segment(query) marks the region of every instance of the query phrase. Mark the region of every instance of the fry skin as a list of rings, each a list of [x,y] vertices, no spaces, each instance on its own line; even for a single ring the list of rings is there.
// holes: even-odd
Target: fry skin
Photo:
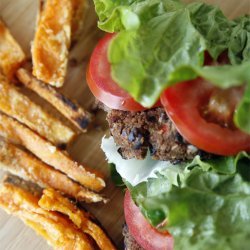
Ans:
[[[72,129],[65,125],[58,119],[52,116],[45,110],[40,106],[31,101],[28,97],[21,93],[14,85],[10,84],[4,76],[0,75],[0,111],[1,111],[16,119],[30,128],[48,140],[56,145],[62,145],[67,144],[74,138],[76,134]]]
[[[84,201],[88,203],[101,201],[105,202],[106,200],[98,194],[95,193],[79,185],[78,183],[74,182],[69,178],[67,176],[42,162],[33,156],[14,145],[4,141],[0,140],[0,168],[9,172],[22,178],[33,182],[44,188],[52,188],[57,190],[67,195],[68,196],[80,201]]]
[[[67,199],[62,196],[57,192],[51,189],[47,189],[43,191],[43,195],[39,202],[39,206],[49,211],[56,211],[69,216],[70,220],[80,229],[85,233],[89,235],[94,239],[101,250],[114,250],[116,249],[109,239],[100,227],[98,226],[89,219],[89,215],[85,212],[79,209],[72,203]]]
[[[66,174],[72,179],[78,182],[82,185],[94,191],[99,191],[105,187],[105,183],[103,179],[97,176],[96,174],[89,171],[83,166],[72,160],[65,152],[60,150],[51,143],[47,141],[29,129],[10,117],[0,113],[0,136],[16,144],[22,145],[45,163]]]
[[[0,20],[0,68],[2,72],[8,79],[12,80],[16,70],[22,65],[26,58],[24,53],[22,49],[19,45],[15,40],[4,23]]]
[[[86,132],[88,127],[92,120],[91,115],[77,104],[73,102],[62,94],[60,93],[54,88],[49,85],[42,82],[33,77],[29,71],[21,67],[17,72],[17,76],[20,81],[24,84],[24,86],[30,89],[36,93],[53,106],[63,115],[69,120],[82,132]]]
[[[86,235],[76,228],[73,223],[68,220],[62,216],[56,213],[49,212],[43,209],[38,206],[38,202],[39,198],[33,195],[27,191],[23,189],[13,185],[9,183],[4,183],[0,190],[0,205],[6,212],[14,215],[20,218],[24,223],[28,225],[32,228],[39,234],[43,236],[51,246],[55,249],[63,249],[67,250],[69,249],[90,250],[94,249]]]
[[[71,29],[72,17],[73,9],[71,0],[47,0],[40,14],[39,18],[36,32],[32,47],[33,73],[38,79],[43,81],[56,87],[60,87],[63,85],[67,69],[68,55],[68,51],[70,46],[71,40]]]

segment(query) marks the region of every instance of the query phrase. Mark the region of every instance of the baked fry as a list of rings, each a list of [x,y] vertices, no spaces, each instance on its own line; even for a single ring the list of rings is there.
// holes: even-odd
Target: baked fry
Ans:
[[[99,191],[105,187],[105,183],[103,179],[97,176],[96,174],[89,171],[83,166],[74,161],[64,152],[60,150],[51,143],[47,141],[38,135],[28,128],[24,126],[12,118],[0,113],[0,136],[16,144],[22,145],[26,148],[45,163],[66,174],[72,179],[78,182],[84,186],[95,191]]]
[[[62,114],[68,119],[79,129],[83,132],[86,132],[87,128],[90,123],[92,119],[91,115],[86,111],[85,111],[78,105],[60,93],[55,89],[47,84],[44,83],[38,80],[29,73],[29,71],[23,68],[22,68],[17,71],[17,76],[20,81],[28,88],[35,92],[44,99],[51,104]]]
[[[88,1],[86,0],[72,0],[73,8],[73,15],[71,28],[72,30],[72,41],[76,41],[79,36],[84,24],[85,20],[85,14],[87,10],[88,6]]]
[[[38,206],[38,202],[39,198],[33,195],[27,191],[14,185],[10,183],[4,183],[0,190],[0,205],[6,212],[14,215],[18,217],[26,224],[33,228],[36,232],[44,237],[50,245],[56,249],[83,249],[81,250],[89,249],[93,249],[89,240],[86,235],[76,228],[73,223],[68,220],[64,218],[60,214],[48,212],[49,211],[44,210]]]
[[[98,194],[94,193],[74,182],[65,175],[51,167],[42,162],[33,156],[12,144],[8,143],[4,141],[0,140],[0,168],[9,172],[22,178],[33,182],[44,188],[52,188],[64,193],[65,194],[80,201],[91,202],[98,202],[102,201],[105,202],[106,200]]]
[[[12,36],[8,29],[2,21],[0,19],[0,68],[3,73],[8,79],[12,79],[16,70],[18,69],[25,60],[25,55],[23,51],[19,45]]]
[[[1,183],[0,184],[0,188],[3,182],[4,183],[10,184],[19,188],[22,189],[30,194],[31,194],[36,197],[41,198],[42,194],[43,194],[43,190],[41,187],[34,183],[29,181],[27,181],[17,176],[13,175],[9,173],[5,175]]]
[[[43,81],[56,87],[60,87],[63,85],[65,76],[66,74],[68,58],[68,50],[70,46],[71,34],[72,12],[72,0],[47,0],[38,20],[38,24],[33,43],[32,49],[33,71],[33,75],[37,77],[38,79]]]
[[[33,229],[38,234],[42,236],[48,243],[50,245],[55,249],[62,250],[93,250],[95,249],[91,244],[86,236],[75,229],[69,228],[69,224],[59,224],[55,221],[48,220],[48,219],[38,215],[34,214],[31,215],[26,213],[26,215],[22,216],[17,215],[25,224]]]
[[[33,130],[53,143],[57,145],[67,144],[72,140],[75,135],[75,133],[72,129],[65,125],[58,119],[52,116],[40,106],[31,101],[28,97],[22,94],[14,85],[10,84],[4,76],[0,75],[0,111],[1,111],[13,117]]]
[[[67,215],[74,224],[85,233],[91,236],[96,242],[100,249],[104,250],[107,249],[112,250],[116,249],[109,239],[100,227],[98,226],[89,219],[89,215],[85,212],[79,209],[72,203],[68,199],[63,197],[57,192],[51,189],[47,189],[43,191],[43,195],[39,202],[40,207],[49,211],[55,211]]]

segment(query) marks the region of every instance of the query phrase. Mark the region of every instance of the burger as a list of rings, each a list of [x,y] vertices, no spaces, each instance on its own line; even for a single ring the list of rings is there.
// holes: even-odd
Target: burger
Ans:
[[[127,188],[124,201],[125,222],[124,231],[126,249],[189,249],[216,250],[227,249],[240,250],[249,249],[250,243],[250,67],[250,16],[246,15],[230,21],[219,8],[204,3],[196,2],[185,4],[176,0],[125,0],[121,1],[101,0],[94,0],[95,6],[99,18],[98,27],[108,33],[98,43],[92,54],[87,72],[87,81],[90,89],[99,102],[99,106],[106,111],[111,136],[103,139],[101,146],[109,162],[115,165],[116,169]]]

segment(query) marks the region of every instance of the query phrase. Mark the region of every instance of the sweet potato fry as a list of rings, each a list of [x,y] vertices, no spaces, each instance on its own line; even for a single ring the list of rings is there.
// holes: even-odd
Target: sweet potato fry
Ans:
[[[67,176],[51,167],[42,162],[33,156],[12,144],[8,143],[4,141],[0,140],[0,168],[9,172],[22,178],[33,182],[44,188],[52,188],[64,193],[65,194],[80,201],[84,201],[89,203],[92,202],[106,201],[103,197],[81,186],[67,177]]]
[[[0,111],[1,111],[13,117],[33,130],[53,143],[57,145],[67,144],[72,140],[75,135],[75,133],[72,129],[65,125],[58,119],[52,116],[45,110],[40,106],[31,101],[28,97],[22,94],[14,85],[10,84],[4,76],[0,75]]]
[[[4,75],[6,75],[8,79],[12,79],[16,70],[18,69],[25,60],[25,55],[23,51],[19,45],[12,36],[8,29],[2,21],[0,19],[0,68]]]
[[[48,242],[52,246],[56,249],[83,249],[81,250],[90,249],[94,249],[91,245],[91,243],[86,235],[76,228],[73,223],[59,214],[50,212],[44,210],[38,206],[38,198],[27,191],[10,183],[4,183],[0,190],[0,205],[6,212],[14,215],[18,217],[25,223],[31,227],[39,234],[43,236]]]
[[[23,68],[22,68],[17,71],[17,76],[20,81],[28,88],[35,92],[44,99],[51,104],[62,114],[68,119],[79,129],[83,132],[86,132],[87,128],[90,123],[92,119],[91,115],[86,111],[85,111],[78,105],[60,93],[55,89],[47,84],[44,83],[38,80],[29,73],[29,71]]]
[[[43,189],[36,184],[32,182],[28,181],[25,180],[17,176],[13,175],[9,173],[7,174],[6,174],[2,180],[1,184],[0,182],[0,188],[2,184],[2,183],[7,184],[11,184],[11,185],[19,188],[22,189],[28,193],[31,194],[36,197],[41,198],[41,197],[43,193]]]
[[[88,6],[88,1],[86,0],[72,0],[73,8],[73,15],[71,28],[72,30],[72,40],[75,41],[79,37],[80,33],[83,28],[84,23],[85,19],[85,14],[87,10]]]
[[[83,234],[72,228],[69,228],[69,225],[65,223],[63,224],[56,222],[35,214],[30,214],[26,212],[22,217],[17,214],[17,215],[25,224],[33,229],[38,234],[42,236],[48,243],[50,245],[55,249],[62,250],[94,250],[95,248],[91,244],[88,238]]]
[[[89,215],[85,212],[79,209],[72,203],[68,199],[63,197],[57,192],[51,189],[47,189],[43,191],[43,195],[39,202],[39,206],[49,211],[56,211],[69,216],[70,220],[80,229],[85,233],[90,235],[96,242],[100,249],[105,250],[107,249],[112,250],[116,249],[109,239],[100,227],[98,226],[89,219]]]
[[[16,144],[22,145],[26,148],[45,163],[66,174],[71,178],[86,187],[95,191],[99,191],[105,187],[105,183],[103,179],[99,177],[95,174],[90,172],[86,168],[74,161],[64,152],[60,150],[51,143],[47,141],[38,135],[28,128],[24,126],[12,118],[0,113],[0,136]]]
[[[32,48],[33,71],[33,75],[37,77],[38,79],[43,81],[56,87],[60,87],[63,85],[65,76],[66,74],[68,58],[68,50],[70,46],[71,36],[71,28],[73,7],[72,6],[72,0],[47,0],[38,20],[38,24]]]

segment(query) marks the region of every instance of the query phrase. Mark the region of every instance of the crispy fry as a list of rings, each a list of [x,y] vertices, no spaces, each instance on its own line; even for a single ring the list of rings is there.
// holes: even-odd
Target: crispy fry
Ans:
[[[65,125],[58,119],[52,116],[40,106],[31,101],[29,98],[24,95],[13,85],[8,82],[6,78],[0,75],[0,110],[5,113],[15,118],[22,123],[26,125],[33,130],[53,143],[57,145],[67,144],[72,140],[75,135],[75,133],[72,129]]]
[[[76,41],[77,40],[79,36],[81,31],[83,30],[83,26],[85,22],[85,15],[89,6],[89,4],[87,0],[71,0],[72,6],[72,12],[71,31],[71,39],[72,41]],[[45,5],[45,0],[40,0],[39,3],[38,13],[37,20],[37,26],[38,24],[44,9]]]
[[[85,20],[85,17],[86,11],[88,7],[88,1],[86,0],[72,0],[73,8],[73,16],[71,28],[72,28],[72,40],[76,41],[79,36],[81,31],[82,31]]]
[[[60,93],[52,87],[38,80],[30,74],[28,70],[22,68],[17,71],[17,76],[20,81],[28,88],[35,92],[44,99],[51,104],[62,114],[67,118],[79,129],[83,132],[85,132],[92,119],[91,115],[85,111],[78,105]]]
[[[63,85],[65,76],[66,74],[68,58],[68,50],[70,46],[71,34],[72,10],[72,0],[47,0],[40,16],[37,29],[34,40],[32,48],[33,70],[33,75],[37,77],[38,79],[43,81],[56,87],[60,87]]]
[[[14,185],[10,183],[4,183],[0,190],[0,206],[7,212],[15,215],[21,219],[25,223],[31,227],[39,234],[43,236],[48,242],[52,246],[56,249],[93,249],[89,240],[86,235],[76,228],[73,223],[66,219],[58,213],[54,213],[44,210],[38,206],[38,198],[27,191]]]
[[[70,220],[80,229],[82,229],[85,233],[90,235],[96,242],[99,247],[104,250],[107,249],[112,250],[116,249],[101,228],[94,223],[89,219],[89,215],[85,212],[79,209],[72,203],[68,199],[63,197],[57,192],[51,189],[47,189],[43,191],[43,195],[39,202],[39,206],[49,211],[56,211],[69,216]]]
[[[10,184],[13,186],[20,187],[18,188],[22,189],[28,193],[31,194],[36,197],[41,198],[41,197],[43,193],[43,189],[36,184],[32,182],[25,180],[17,176],[13,175],[9,173],[6,175],[5,175],[2,182],[6,184]],[[2,184],[3,183],[0,183],[0,188]]]
[[[53,188],[63,193],[80,201],[84,201],[89,203],[92,202],[107,201],[98,194],[94,193],[74,182],[65,175],[51,167],[42,162],[33,156],[20,149],[14,145],[0,140],[0,169],[8,171],[15,175],[27,180],[37,183],[41,187],[47,187]]]
[[[25,60],[25,55],[23,51],[19,45],[12,36],[8,29],[2,21],[0,19],[0,68],[4,74],[5,75],[6,75],[8,79],[12,79],[14,75],[15,72]]]
[[[69,228],[69,224],[58,224],[57,222],[49,220],[48,219],[38,215],[31,215],[26,213],[23,217],[19,216],[22,221],[28,226],[32,228],[38,234],[42,236],[48,243],[50,245],[55,249],[62,250],[94,250],[94,247],[91,246],[91,243],[87,237],[74,229]]]
[[[38,135],[12,118],[0,113],[0,136],[16,144],[19,144],[25,147],[40,159],[44,162],[68,175],[69,177],[83,185],[95,191],[99,191],[105,187],[105,183],[103,179],[99,177],[95,174],[90,172],[84,167],[76,162],[75,162],[64,152],[55,147],[55,146]]]

